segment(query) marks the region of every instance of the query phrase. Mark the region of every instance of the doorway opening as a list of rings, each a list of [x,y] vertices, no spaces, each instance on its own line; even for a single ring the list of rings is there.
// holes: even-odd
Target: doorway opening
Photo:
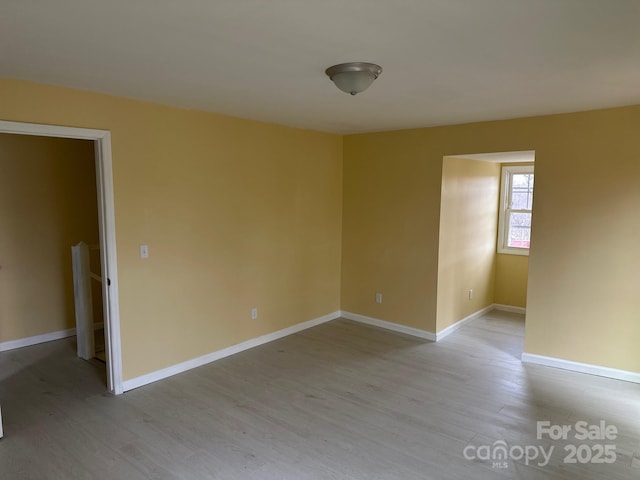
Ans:
[[[121,346],[119,313],[114,203],[110,131],[71,127],[4,121],[0,121],[0,133],[87,140],[92,141],[95,160],[95,176],[97,194],[98,236],[99,266],[103,280],[98,287],[102,294],[102,316],[104,320],[104,356],[106,367],[108,391],[114,394],[123,393],[122,381]]]
[[[494,309],[525,315],[528,278],[528,255],[531,242],[531,228],[535,151],[518,151],[447,156],[443,158],[438,262],[437,332],[455,329],[468,321]]]

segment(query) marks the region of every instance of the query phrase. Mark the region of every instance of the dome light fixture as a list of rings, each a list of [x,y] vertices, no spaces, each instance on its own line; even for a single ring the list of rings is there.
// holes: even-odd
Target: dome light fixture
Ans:
[[[325,72],[338,88],[344,92],[354,95],[367,89],[382,72],[382,67],[373,63],[355,62],[350,62],[332,66],[326,69]]]

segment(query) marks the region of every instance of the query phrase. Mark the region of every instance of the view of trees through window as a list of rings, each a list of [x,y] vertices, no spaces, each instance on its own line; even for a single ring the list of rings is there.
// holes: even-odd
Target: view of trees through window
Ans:
[[[508,219],[509,225],[508,229],[507,244],[508,247],[522,248],[529,248],[531,236],[531,225],[534,177],[534,173],[515,173],[511,175],[510,190],[510,198],[508,204]]]
[[[531,234],[534,179],[534,165],[503,165],[502,170],[502,175],[500,199],[498,242],[497,249],[498,253],[504,253],[522,255],[528,255],[531,244]]]

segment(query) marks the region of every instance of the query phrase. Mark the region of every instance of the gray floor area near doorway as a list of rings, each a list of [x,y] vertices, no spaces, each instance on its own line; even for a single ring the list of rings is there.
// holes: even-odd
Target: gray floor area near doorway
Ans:
[[[0,399],[6,435],[0,442],[1,479],[259,479],[548,479],[640,479],[640,385],[521,363],[524,325],[522,316],[492,311],[436,344],[343,320],[336,320],[116,397],[105,394],[104,367],[76,359],[73,338],[0,353]],[[546,420],[553,424],[573,424],[581,420],[597,425],[602,420],[617,427],[616,452],[616,463],[563,464],[567,444],[587,444],[590,451],[603,441],[536,439],[536,422]],[[548,466],[538,466],[539,458],[525,466],[525,459],[508,459],[507,463],[464,458],[502,440],[510,447],[529,446],[555,447]]]

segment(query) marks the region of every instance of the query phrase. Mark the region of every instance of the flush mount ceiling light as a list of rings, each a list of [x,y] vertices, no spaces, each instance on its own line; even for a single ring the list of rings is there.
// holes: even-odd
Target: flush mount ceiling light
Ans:
[[[383,68],[376,64],[360,62],[351,62],[331,66],[324,71],[340,90],[350,94],[355,95],[367,89],[380,74]]]

